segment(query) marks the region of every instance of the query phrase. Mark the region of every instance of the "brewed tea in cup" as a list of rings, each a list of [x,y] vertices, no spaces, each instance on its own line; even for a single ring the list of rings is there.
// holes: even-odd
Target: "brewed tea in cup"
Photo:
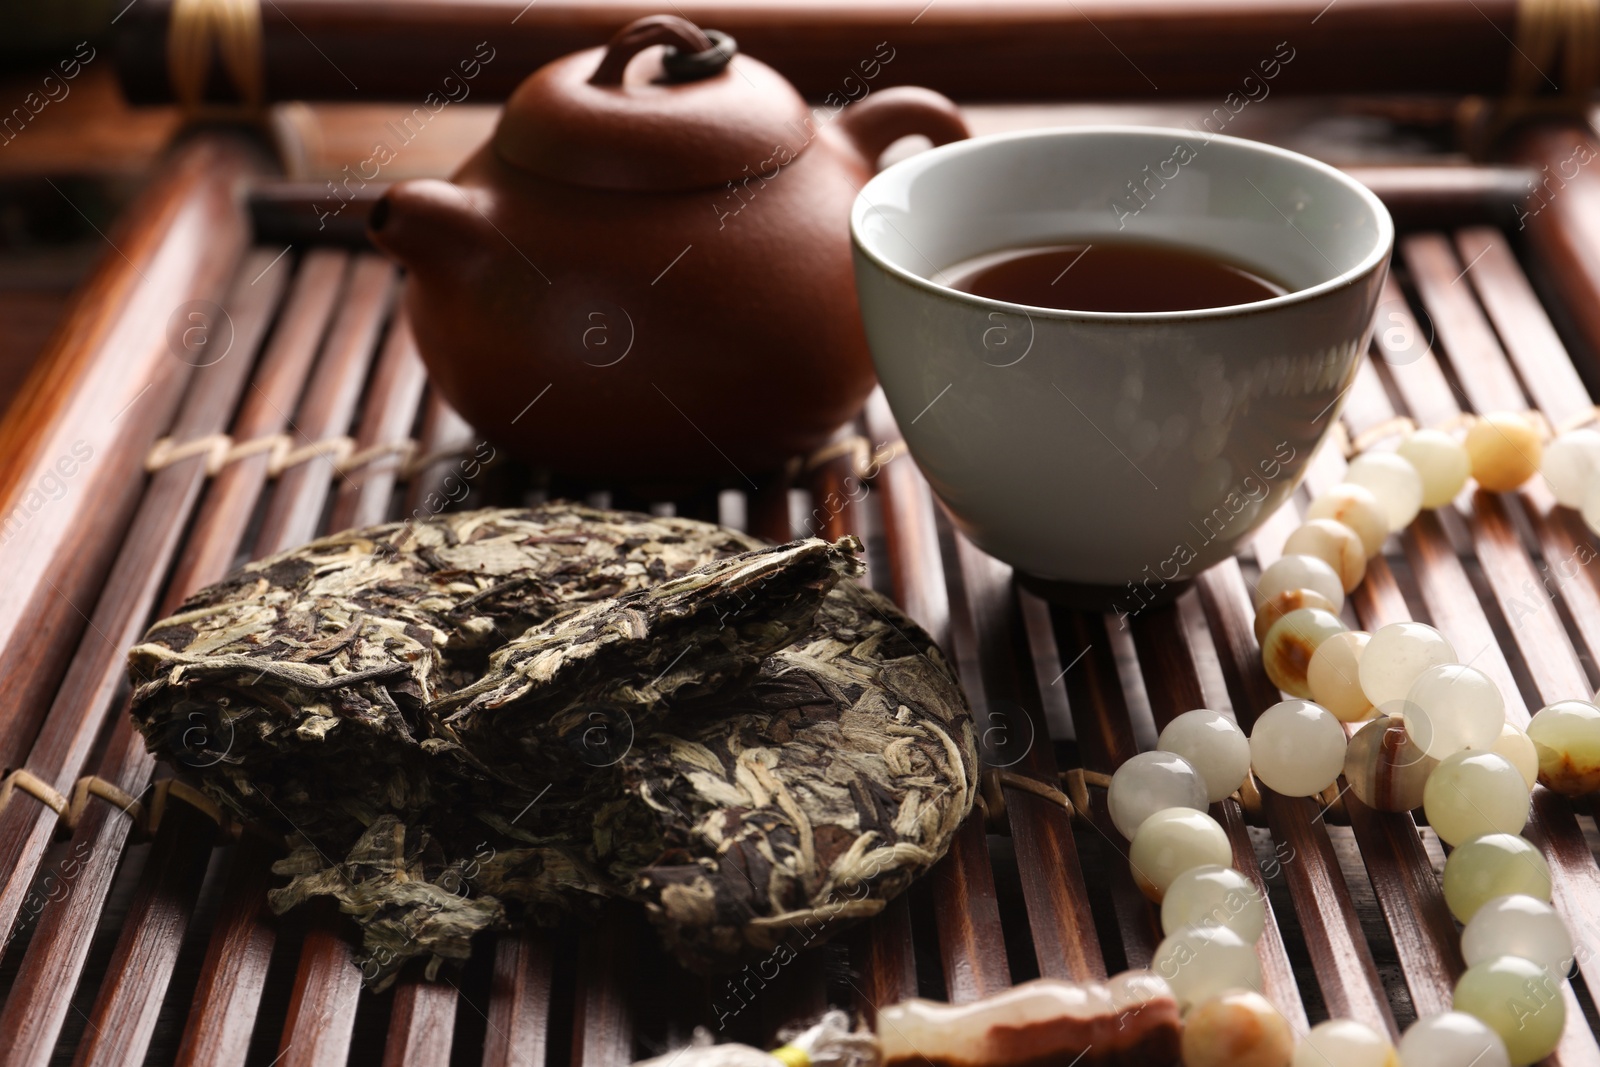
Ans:
[[[961,532],[1047,595],[1102,603],[1127,613],[1170,595],[1193,575],[1233,553],[1292,492],[1333,422],[1367,345],[1393,242],[1393,224],[1378,198],[1358,182],[1324,163],[1272,146],[1190,130],[1088,126],[995,135],[934,148],[887,168],[864,187],[851,208],[857,287],[874,365],[907,444],[944,509]]]

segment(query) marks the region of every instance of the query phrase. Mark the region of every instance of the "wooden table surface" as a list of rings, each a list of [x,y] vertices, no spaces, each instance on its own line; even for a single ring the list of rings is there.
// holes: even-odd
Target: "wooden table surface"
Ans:
[[[901,461],[884,474],[883,523],[904,521],[897,508],[926,508],[925,536],[935,547],[933,573],[919,577],[895,572],[895,591],[915,616],[945,614],[964,677],[997,679],[995,693],[1030,689],[1030,677],[1018,675],[1019,666],[1052,674],[1083,641],[1103,633],[1098,650],[1066,681],[1056,707],[1049,686],[1041,685],[1044,714],[1065,731],[1079,728],[1078,752],[1089,769],[1110,769],[1133,747],[1149,747],[1154,724],[1198,700],[1253,702],[1260,679],[1241,677],[1243,659],[1229,660],[1229,652],[1249,653],[1250,641],[1234,640],[1243,582],[1236,566],[1210,579],[1204,597],[1191,596],[1182,607],[1136,628],[1131,635],[1104,632],[1103,621],[1054,611],[1025,596],[1015,605],[1007,600],[1008,582],[993,572],[993,561],[955,543],[946,529],[947,553],[941,573],[925,489],[918,489],[909,461]],[[1334,1010],[1403,1025],[1415,1010],[1437,1010],[1441,983],[1413,983],[1424,1002],[1412,1004],[1402,966],[1414,975],[1424,955],[1447,942],[1433,936],[1427,887],[1369,879],[1370,857],[1381,850],[1411,850],[1424,866],[1438,869],[1444,857],[1432,832],[1397,834],[1383,820],[1313,831],[1301,825],[1304,805],[1286,805],[1268,815],[1269,828],[1230,824],[1240,854],[1256,853],[1261,866],[1270,868],[1276,841],[1307,839],[1320,850],[1317,859],[1266,879],[1282,942],[1270,947],[1276,965],[1268,975],[1291,1009],[1315,1020]],[[78,212],[85,226],[75,241],[12,241],[7,230],[0,251],[0,403],[9,398],[74,288],[98,257],[112,254],[102,233],[116,209],[155,163],[179,125],[171,109],[131,110],[122,104],[107,67],[87,70],[73,95],[0,150],[0,212],[15,211],[14,205],[36,203],[41,190],[56,196],[71,210],[58,209],[64,218]],[[1448,607],[1454,626],[1486,630],[1498,615],[1479,607],[1516,594],[1506,574],[1487,573],[1472,559],[1470,572],[1453,560],[1464,544],[1488,561],[1498,547],[1505,568],[1529,565],[1496,522],[1504,517],[1497,504],[1486,500],[1481,511],[1451,516],[1442,528],[1428,520],[1405,538],[1404,552],[1393,557],[1394,574],[1371,585],[1353,605],[1362,622],[1371,625],[1413,607],[1443,615]],[[1244,112],[1230,132],[1284,144],[1339,164],[1461,162],[1444,150],[1450,106],[1413,101],[1402,109],[1376,101],[1269,100]],[[1474,404],[1481,406],[1524,406],[1527,401],[1506,391],[1506,359],[1554,362],[1551,352],[1524,353],[1511,343],[1512,351],[1501,356],[1489,325],[1465,286],[1453,294],[1446,283],[1470,255],[1474,230],[1461,230],[1453,235],[1427,234],[1406,244],[1396,255],[1416,279],[1414,296],[1439,312],[1459,312],[1443,340]],[[260,886],[244,884],[237,893],[217,894],[214,881],[228,873],[219,862],[201,890],[202,870],[177,870],[195,857],[160,852],[161,841],[131,844],[124,860],[127,868],[107,894],[98,934],[81,966],[84,974],[95,977],[134,972],[113,959],[123,918],[151,905],[133,894],[148,870],[150,883],[162,885],[170,864],[172,884],[189,886],[198,902],[188,920],[197,930],[224,929],[236,921],[247,928],[249,915],[230,915],[230,907],[247,908]],[[296,140],[293,177],[314,181],[330,179],[371,152],[371,139],[408,110],[400,105],[282,105],[276,119]],[[1207,111],[1205,103],[1163,105],[1104,105],[978,106],[965,109],[975,133],[1039,126],[1116,121],[1176,126]],[[489,134],[497,109],[466,104],[447,109],[385,170],[384,179],[446,174]],[[359,1012],[341,1038],[356,1061],[374,1062],[386,1040],[406,1044],[413,1016],[417,1043],[438,1032],[426,1026],[431,986],[413,985],[394,1003],[390,1017]],[[973,946],[973,960],[998,959],[998,977],[979,965],[968,975],[948,974],[952,987],[975,993],[1019,974],[1005,975],[1005,958],[1050,960],[1049,966],[1098,968],[1100,961],[1074,957],[1063,944],[1038,941],[1051,933],[1043,924],[1034,930],[1035,943],[1004,943],[1016,930],[1001,931],[996,917],[993,942]],[[1405,380],[1387,370],[1370,374],[1345,416],[1351,426],[1381,421],[1399,405],[1429,422],[1450,414],[1427,407],[1438,402],[1413,377]],[[354,1001],[353,991],[338,988],[340,944],[312,944],[328,925],[315,915],[293,918],[283,942],[297,952],[303,934],[306,946],[301,967],[326,969],[294,984],[333,1001]],[[1099,909],[1097,934],[1107,967],[1119,962],[1137,966],[1151,946],[1147,910],[1134,901]],[[1047,913],[1066,924],[1072,919],[1068,902],[1052,899],[1050,883],[1033,859],[1005,857],[995,867],[1017,872],[1015,885],[1003,881],[993,888],[1003,904]],[[986,846],[979,826],[976,846],[1031,853],[1045,847],[1070,848],[1072,839],[1053,821],[1057,816],[1020,796],[1010,815],[1013,837]],[[271,1024],[258,1027],[256,1058],[267,1063],[278,1050],[279,1024],[284,1035],[318,1031],[317,1021],[288,999],[282,982],[268,988],[253,1009]],[[282,528],[267,548],[306,537],[322,509],[321,495],[281,481],[276,491],[280,501],[297,500],[292,516],[287,502],[268,529]],[[493,981],[536,983],[550,980],[548,953],[528,948],[532,940],[504,940],[495,959]],[[98,1011],[94,995],[79,995],[61,1024],[65,1048],[93,1049],[96,1058],[110,1062],[98,1030],[91,1032],[90,1018]],[[1306,945],[1349,947],[1369,943],[1373,982],[1363,972],[1331,977],[1323,971],[1333,965]],[[1538,646],[1500,636],[1521,670],[1532,671],[1542,686],[1566,679],[1571,665],[1541,661]],[[206,945],[199,938],[168,962],[171,987],[187,991],[202,985]],[[1133,726],[1100,749],[1095,749],[1088,710],[1109,699],[1126,705],[1120,709]],[[1302,917],[1325,918],[1305,904],[1319,892],[1348,893],[1355,918],[1352,923],[1331,922],[1311,931],[1301,928]],[[515,1032],[516,1018],[473,1019],[464,1010],[456,1024],[458,1045],[495,1044],[485,1033]],[[182,1017],[162,1016],[148,1035],[151,1063],[170,1060],[181,1039]],[[1538,521],[1546,556],[1571,534],[1562,515],[1546,521],[1547,509],[1535,488],[1525,509]],[[339,274],[348,253],[335,252],[324,261],[309,255],[299,267],[308,301],[324,288],[316,272]],[[185,562],[199,573],[211,573],[231,562],[241,531],[211,531],[220,557]],[[769,502],[751,501],[752,525],[780,536],[785,532],[781,495],[775,520]],[[0,986],[9,987],[28,951],[29,927],[0,963]],[[1585,808],[1566,843],[1593,851],[1598,844],[1593,816]],[[248,407],[235,431],[245,438],[271,431],[272,414],[263,407],[252,416]],[[213,496],[227,495],[229,485],[263,481],[240,466],[208,489]],[[359,275],[372,285],[389,285],[388,267],[363,255]],[[366,364],[330,356],[318,374],[361,375]],[[1218,633],[1218,655],[1187,654],[1188,641],[1205,632]],[[196,1008],[214,1014],[220,1024],[208,1033],[225,1041],[228,1005],[219,1000]],[[981,859],[966,867],[952,863],[948,877],[990,877],[989,865]],[[1577,395],[1558,389],[1533,398],[1549,411]],[[1422,915],[1415,930],[1393,931],[1412,902]],[[1354,991],[1351,1001],[1322,1002],[1318,988]],[[608,1062],[597,1047],[556,1050],[583,1054],[581,1063]],[[904,922],[920,924],[930,910],[916,897]],[[254,963],[266,969],[274,952],[270,942],[256,950]],[[0,81],[0,94],[29,83],[25,74]],[[545,1002],[546,995],[521,992],[503,1003]],[[902,527],[895,542],[914,558],[916,545]],[[325,413],[330,429],[350,421],[350,411]],[[1571,1062],[1594,1062],[1592,1043],[1573,1052]],[[260,871],[248,855],[234,862],[232,871]],[[483,984],[485,993],[492,978],[485,963],[470,977]],[[1004,633],[1028,649],[998,647],[996,633]],[[571,1012],[574,1006],[558,990],[552,1010]],[[1338,476],[1326,464],[1311,475],[1314,483]],[[877,976],[892,976],[894,967],[875,965],[865,969]],[[1543,386],[1538,377],[1519,365],[1535,393]],[[332,306],[299,311],[307,316],[335,314]],[[883,937],[874,937],[869,951],[889,953]],[[87,760],[91,767],[101,763],[104,741]],[[969,917],[975,943],[985,930]],[[361,307],[354,302],[339,314],[360,315]],[[421,394],[420,381],[407,402],[415,407]],[[1162,669],[1173,654],[1181,660],[1171,672]],[[1089,851],[1097,847],[1091,834],[1080,833]],[[1451,966],[1446,951],[1440,961],[1442,976]],[[1286,509],[1278,520],[1293,523],[1293,509]],[[1314,868],[1324,882],[1303,881]],[[1592,676],[1599,673],[1587,658],[1582,667]],[[53,845],[50,862],[69,844]],[[579,1033],[558,1040],[576,1042],[589,1035]],[[1281,529],[1276,540],[1264,536],[1262,544],[1281,544]],[[270,259],[270,250],[258,249],[251,255]],[[1333,957],[1361,960],[1359,951]],[[253,416],[266,421],[260,426],[245,426]],[[390,360],[389,352],[360,355]],[[42,974],[55,964],[48,960],[38,966]],[[1467,302],[1462,308],[1448,302],[1456,297]],[[292,393],[277,407],[293,406]],[[1127,694],[1120,693],[1119,679],[1127,681]],[[876,435],[869,411],[866,429]],[[412,385],[389,383],[399,392]],[[270,392],[273,378],[259,383]],[[283,384],[294,377],[285,370]]]

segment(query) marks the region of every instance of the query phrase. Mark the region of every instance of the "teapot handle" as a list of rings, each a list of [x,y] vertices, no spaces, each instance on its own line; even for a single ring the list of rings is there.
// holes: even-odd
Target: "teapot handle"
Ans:
[[[870,163],[874,163],[886,148],[901,137],[914,134],[926,135],[936,146],[967,138],[970,132],[956,105],[942,94],[921,87],[899,86],[883,89],[844,109],[837,120],[840,127]]]

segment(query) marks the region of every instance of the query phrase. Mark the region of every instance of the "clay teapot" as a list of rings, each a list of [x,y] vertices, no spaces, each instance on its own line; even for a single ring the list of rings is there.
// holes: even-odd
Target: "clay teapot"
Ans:
[[[449,181],[398,182],[375,204],[369,220],[370,239],[408,268],[405,305],[421,353],[440,392],[476,427],[530,463],[567,475],[640,482],[721,480],[739,486],[820,444],[857,413],[875,382],[853,286],[848,210],[886,145],[910,133],[944,143],[967,135],[953,103],[928,89],[870,87],[894,52],[887,44],[841,74],[841,93],[813,108],[771,67],[738,53],[733,39],[669,15],[628,24],[605,47],[573,53],[538,69],[511,95],[494,134]]]

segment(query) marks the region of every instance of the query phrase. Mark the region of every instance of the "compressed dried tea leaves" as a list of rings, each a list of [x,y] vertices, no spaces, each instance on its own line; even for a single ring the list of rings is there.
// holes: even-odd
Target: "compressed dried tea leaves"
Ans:
[[[737,957],[822,938],[847,921],[870,916],[937,860],[971,807],[977,769],[971,720],[951,672],[932,643],[883,599],[852,584],[840,584],[825,601],[811,630],[767,661],[755,683],[663,727],[648,745],[636,746],[621,763],[624,795],[596,816],[597,856],[648,910],[679,959],[700,970],[716,970]]]
[[[884,599],[840,578],[859,573],[855,542],[803,541],[773,549],[711,524],[558,505],[522,510],[484,510],[340,534],[253,565],[193,598],[130,653],[135,717],[153,751],[243,817],[291,833],[292,852],[275,868],[290,881],[271,896],[277,909],[329,895],[363,927],[366,979],[382,988],[408,958],[462,959],[475,932],[519,919],[548,923],[612,896],[640,901],[680,959],[698,969],[721,969],[787,940],[797,948],[877,909],[941,856],[972,803],[977,762],[970,715],[952,673],[929,638]]]
[[[494,653],[482,679],[430,702],[428,712],[433,734],[456,744],[480,769],[516,784],[564,779],[584,767],[616,762],[630,739],[675,705],[717,692],[751,675],[768,655],[791,643],[811,622],[823,598],[841,576],[860,573],[853,540],[847,549],[812,540],[727,557],[662,584],[584,607],[527,630]]]
[[[569,609],[654,586],[716,559],[760,548],[762,543],[733,531],[690,520],[650,517],[559,504],[528,510],[481,510],[340,533],[248,566],[190,599],[129,652],[134,716],[152,752],[192,771],[213,796],[245,819],[304,835],[341,854],[382,813],[406,819],[453,798],[441,793],[436,762],[426,756],[422,708],[431,700],[482,678],[491,652],[531,627]]]

